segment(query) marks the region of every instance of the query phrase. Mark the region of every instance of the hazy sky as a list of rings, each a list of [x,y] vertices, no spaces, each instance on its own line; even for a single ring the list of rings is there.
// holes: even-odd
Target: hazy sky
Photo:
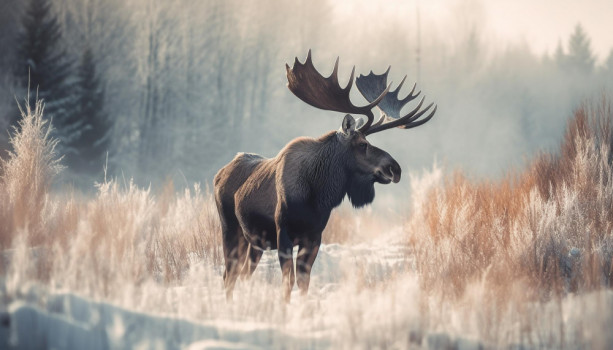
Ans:
[[[462,17],[480,21],[484,30],[484,36],[491,43],[504,46],[510,43],[526,42],[536,53],[541,54],[546,52],[553,53],[560,39],[565,47],[569,36],[577,23],[581,23],[591,38],[592,47],[600,62],[606,58],[613,47],[613,0],[449,0],[387,0],[383,1],[361,0],[346,0],[337,3],[336,12],[341,16],[348,15],[354,18],[364,18],[366,23],[370,20],[379,22],[385,18],[394,17],[415,23],[415,11],[418,2],[421,9],[421,17],[424,24],[435,24],[441,36],[451,36],[454,31],[453,26],[463,21]],[[428,36],[426,31],[421,38]]]

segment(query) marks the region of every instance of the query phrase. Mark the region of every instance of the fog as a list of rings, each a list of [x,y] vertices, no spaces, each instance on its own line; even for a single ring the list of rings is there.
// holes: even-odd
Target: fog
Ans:
[[[315,65],[325,76],[331,72],[335,57],[340,56],[339,77],[345,85],[354,64],[357,74],[382,73],[390,64],[394,89],[405,73],[439,109],[435,118],[421,127],[408,130],[394,129],[368,137],[372,143],[386,150],[400,162],[405,174],[431,167],[434,162],[453,168],[461,168],[474,177],[499,177],[511,167],[519,166],[538,151],[552,149],[560,140],[567,119],[581,102],[610,91],[613,84],[613,23],[607,18],[613,11],[611,1],[488,2],[475,0],[356,2],[266,0],[249,3],[242,1],[157,0],[135,1],[103,0],[53,0],[52,10],[62,28],[63,47],[74,62],[89,45],[105,92],[103,110],[113,125],[107,154],[85,175],[70,167],[65,172],[67,182],[91,184],[102,177],[106,162],[109,176],[134,179],[138,184],[158,184],[173,178],[176,187],[197,182],[210,185],[214,173],[241,150],[272,157],[290,140],[301,135],[315,137],[340,126],[343,114],[318,110],[303,103],[286,88],[285,63],[292,63],[296,55],[302,62],[311,48]],[[0,9],[2,22],[0,43],[3,47],[0,94],[0,127],[6,128],[15,113],[15,95],[20,101],[24,95],[24,77],[13,72],[20,47],[19,34],[27,2],[4,1]],[[408,180],[394,186],[378,186],[379,196],[405,198],[409,191]],[[352,98],[355,104],[366,103],[354,87]]]
[[[544,0],[536,2],[528,0],[506,1],[454,0],[388,0],[383,3],[364,0],[334,2],[335,15],[340,16],[371,18],[392,18],[406,21],[415,26],[416,11],[419,8],[424,24],[432,24],[428,29],[443,33],[452,41],[455,36],[453,28],[464,20],[458,20],[461,16],[479,21],[485,30],[482,34],[489,38],[489,45],[500,49],[512,44],[525,42],[535,54],[541,55],[546,53],[553,54],[559,42],[566,42],[577,23],[581,23],[590,36],[593,51],[601,62],[608,56],[613,45],[613,36],[610,35],[611,27],[610,15],[613,11],[613,3],[606,0],[575,1],[571,0]]]

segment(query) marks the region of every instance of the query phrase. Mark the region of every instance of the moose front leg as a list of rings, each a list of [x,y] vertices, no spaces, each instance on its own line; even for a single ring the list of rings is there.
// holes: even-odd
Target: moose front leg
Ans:
[[[297,283],[302,295],[306,295],[308,291],[310,280],[311,269],[314,262],[318,253],[321,241],[319,240],[312,242],[306,242],[300,243],[297,257],[296,261],[297,277]]]
[[[289,237],[285,228],[281,228],[278,232],[278,253],[282,274],[283,294],[285,301],[289,303],[292,289],[295,281],[293,262],[293,244]]]

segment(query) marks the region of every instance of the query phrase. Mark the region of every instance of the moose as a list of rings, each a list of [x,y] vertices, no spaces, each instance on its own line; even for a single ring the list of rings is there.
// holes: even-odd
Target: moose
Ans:
[[[338,81],[338,57],[331,75],[325,79],[313,66],[310,49],[304,64],[296,58],[293,67],[286,66],[289,91],[308,104],[321,109],[346,113],[339,130],[329,132],[318,138],[299,137],[291,141],[273,158],[265,158],[257,154],[240,153],[217,173],[214,179],[215,202],[220,216],[225,269],[223,276],[227,299],[231,300],[237,277],[251,277],[265,249],[277,250],[282,273],[283,297],[288,303],[295,280],[292,248],[299,246],[296,261],[297,284],[303,296],[308,291],[311,269],[320,247],[323,231],[334,208],[340,205],[346,195],[355,208],[361,207],[373,202],[375,195],[374,183],[399,183],[402,168],[388,153],[370,144],[366,139],[368,135],[396,127],[406,129],[417,127],[429,121],[436,113],[436,105],[427,117],[421,118],[435,103],[421,109],[425,96],[410,113],[401,117],[399,112],[408,102],[416,98],[421,92],[415,93],[415,86],[405,98],[399,99],[398,94],[406,78],[392,92],[386,82],[390,67],[382,74],[361,75],[354,81],[368,104],[362,107],[355,106],[350,100],[350,92],[354,79],[355,65],[346,88],[341,88]],[[381,117],[375,122],[372,110],[375,106],[381,110]],[[358,114],[367,117],[357,121],[351,114]]]

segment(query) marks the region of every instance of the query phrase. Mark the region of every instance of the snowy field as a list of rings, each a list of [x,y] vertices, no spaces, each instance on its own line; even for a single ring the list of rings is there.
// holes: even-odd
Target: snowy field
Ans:
[[[393,240],[393,236],[388,234],[385,238],[366,244],[347,246],[336,244],[323,245],[314,266],[309,296],[301,297],[295,287],[291,304],[285,305],[280,295],[281,278],[276,252],[266,252],[251,280],[238,282],[233,302],[226,302],[222,284],[221,267],[194,261],[188,276],[180,285],[164,288],[151,281],[137,297],[126,291],[127,298],[113,303],[103,302],[62,290],[51,290],[34,284],[19,286],[19,297],[11,300],[2,316],[1,347],[34,348],[105,349],[112,348],[183,349],[334,348],[346,341],[357,341],[366,335],[354,333],[357,323],[381,327],[400,315],[394,307],[409,306],[415,301],[399,302],[395,306],[382,298],[372,299],[376,294],[366,289],[395,280],[404,273],[402,284],[394,293],[396,298],[414,298],[418,287],[406,272],[411,270],[412,261],[407,258],[407,247]],[[371,301],[372,311],[360,310],[358,306]],[[372,333],[368,338],[374,342],[387,341]],[[6,280],[2,290],[6,292]],[[397,319],[403,323],[410,320]]]
[[[473,299],[454,304],[441,302],[439,297],[421,293],[408,247],[397,240],[398,233],[393,231],[371,242],[354,245],[324,244],[314,266],[311,288],[307,297],[300,297],[295,288],[290,305],[283,304],[280,294],[280,271],[274,251],[266,253],[251,280],[239,282],[233,302],[225,302],[220,267],[193,261],[188,275],[180,285],[163,287],[153,282],[137,291],[127,288],[124,299],[110,302],[97,300],[66,291],[46,288],[35,284],[19,285],[18,297],[10,299],[1,317],[0,348],[39,349],[322,349],[418,348],[475,349],[506,347],[518,349],[543,348],[557,348],[562,340],[573,348],[605,348],[613,343],[613,333],[609,331],[613,320],[613,294],[610,290],[525,306],[520,309],[495,310],[487,303],[480,303],[479,285],[474,286]],[[2,290],[6,301],[8,281],[3,281]],[[499,324],[490,324],[493,319],[499,320]]]

